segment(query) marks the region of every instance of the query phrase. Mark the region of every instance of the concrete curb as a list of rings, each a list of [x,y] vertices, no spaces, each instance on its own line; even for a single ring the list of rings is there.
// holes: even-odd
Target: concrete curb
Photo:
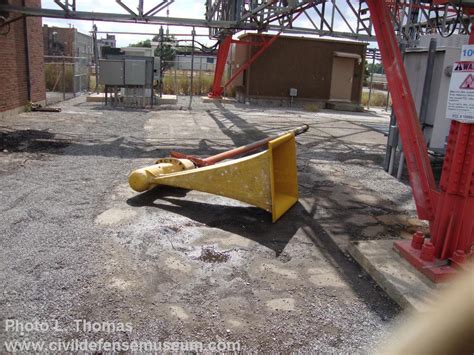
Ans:
[[[436,289],[436,285],[432,283],[422,275],[417,272],[410,264],[400,257],[398,253],[393,250],[393,240],[373,240],[371,241],[359,241],[351,242],[348,247],[348,252],[392,299],[405,309],[420,311],[424,311],[430,303],[434,292]]]

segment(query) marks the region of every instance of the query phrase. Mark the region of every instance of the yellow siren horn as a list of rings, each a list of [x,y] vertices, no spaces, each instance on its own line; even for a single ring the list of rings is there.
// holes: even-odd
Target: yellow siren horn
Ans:
[[[210,193],[235,199],[258,207],[272,213],[273,222],[277,221],[280,217],[298,201],[298,189],[295,134],[291,132],[268,141],[268,150],[242,158],[229,160],[216,164],[195,168],[190,160],[173,158],[161,159],[153,166],[136,170],[130,174],[129,179],[130,186],[137,191],[144,191],[159,184]],[[175,169],[173,173],[169,171]]]

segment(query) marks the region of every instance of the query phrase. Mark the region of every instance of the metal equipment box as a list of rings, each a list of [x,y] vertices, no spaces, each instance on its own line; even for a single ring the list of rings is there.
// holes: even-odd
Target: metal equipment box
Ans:
[[[108,59],[104,60],[99,60],[99,83],[104,85],[117,86],[122,86],[125,84],[124,79],[124,60],[113,60]]]
[[[147,70],[146,65],[146,60],[135,60],[125,59],[125,85],[139,85],[143,86],[147,84],[146,75]]]
[[[160,80],[161,74],[161,62],[160,57],[154,57],[154,76],[153,74],[154,80]]]
[[[440,153],[444,152],[451,121],[446,118],[447,97],[449,89],[452,64],[460,58],[461,48],[445,47],[438,47],[436,51],[431,86],[430,90],[426,120],[422,126],[425,139],[430,150]],[[421,103],[425,78],[428,54],[428,48],[415,48],[406,51],[404,60],[410,87],[412,91],[418,113],[420,112]]]

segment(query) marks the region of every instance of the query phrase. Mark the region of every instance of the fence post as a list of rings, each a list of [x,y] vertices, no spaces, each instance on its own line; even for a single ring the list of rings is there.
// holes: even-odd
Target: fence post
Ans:
[[[72,78],[73,76],[72,85],[73,97],[76,97],[76,90],[79,89],[79,92],[82,88],[81,86],[82,82],[80,74],[78,77],[79,84],[77,89],[76,84],[76,71],[77,67],[76,66],[78,61],[79,63],[80,59],[74,59],[72,70]]]
[[[62,80],[63,98],[63,102],[66,98],[66,84],[65,71],[66,73],[65,67],[66,69],[65,62],[65,58],[63,58],[62,65]]]
[[[175,57],[174,62],[174,79],[175,93],[176,97],[179,93],[178,92],[177,75],[177,67],[178,63]]]
[[[372,54],[373,54],[371,70],[370,82],[369,86],[369,90],[367,106],[367,110],[371,109],[370,108],[370,103],[372,94],[373,86],[374,73],[375,63],[376,51],[377,50],[373,49]]]
[[[199,93],[197,94],[201,95],[202,93],[202,59],[204,58],[200,57],[200,61],[199,74]]]
[[[190,110],[192,106],[193,92],[193,86],[194,66],[194,55],[195,35],[195,30],[193,26],[192,35],[192,43],[191,62],[191,68],[190,93],[189,108]]]

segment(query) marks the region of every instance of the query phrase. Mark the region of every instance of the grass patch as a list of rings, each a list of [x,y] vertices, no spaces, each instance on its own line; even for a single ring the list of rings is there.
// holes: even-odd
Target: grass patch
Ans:
[[[44,69],[46,88],[47,91],[57,91],[74,92],[74,66],[68,63],[67,62],[63,69],[63,64],[59,64],[45,63]],[[63,70],[64,72],[64,79],[63,76]]]
[[[370,100],[370,106],[375,107],[385,107],[387,102],[387,94],[379,92],[372,92],[372,94]],[[362,92],[361,104],[366,107],[369,99],[369,93],[367,92]],[[391,104],[391,99],[390,102]]]
[[[95,89],[96,82],[96,78],[95,73],[94,75],[90,75],[89,86],[89,91],[94,91]],[[99,84],[98,87],[98,92],[101,93],[105,92],[105,87],[103,84]]]
[[[176,76],[173,68],[165,72],[163,79],[163,94],[178,95],[190,95],[190,88],[191,78],[190,71],[177,71]],[[193,95],[207,95],[211,90],[214,76],[213,72],[203,72],[202,73],[196,72],[194,73],[193,84]],[[95,75],[90,75],[89,90],[92,91],[95,89],[96,79]],[[50,82],[53,82],[53,78],[56,78],[56,73],[51,70],[51,73],[46,74],[51,77]],[[104,92],[104,85],[99,84],[98,89],[99,92]],[[57,91],[62,91],[61,80],[57,86]]]
[[[303,106],[304,110],[310,112],[318,112],[322,109],[321,108],[318,104],[313,103],[311,103]]]
[[[190,71],[178,71],[175,73],[173,69],[172,69],[164,73],[163,82],[163,94],[182,95],[189,95],[191,91],[191,75]],[[208,93],[212,86],[214,74],[211,72],[195,72],[193,78],[193,95],[204,95]]]

